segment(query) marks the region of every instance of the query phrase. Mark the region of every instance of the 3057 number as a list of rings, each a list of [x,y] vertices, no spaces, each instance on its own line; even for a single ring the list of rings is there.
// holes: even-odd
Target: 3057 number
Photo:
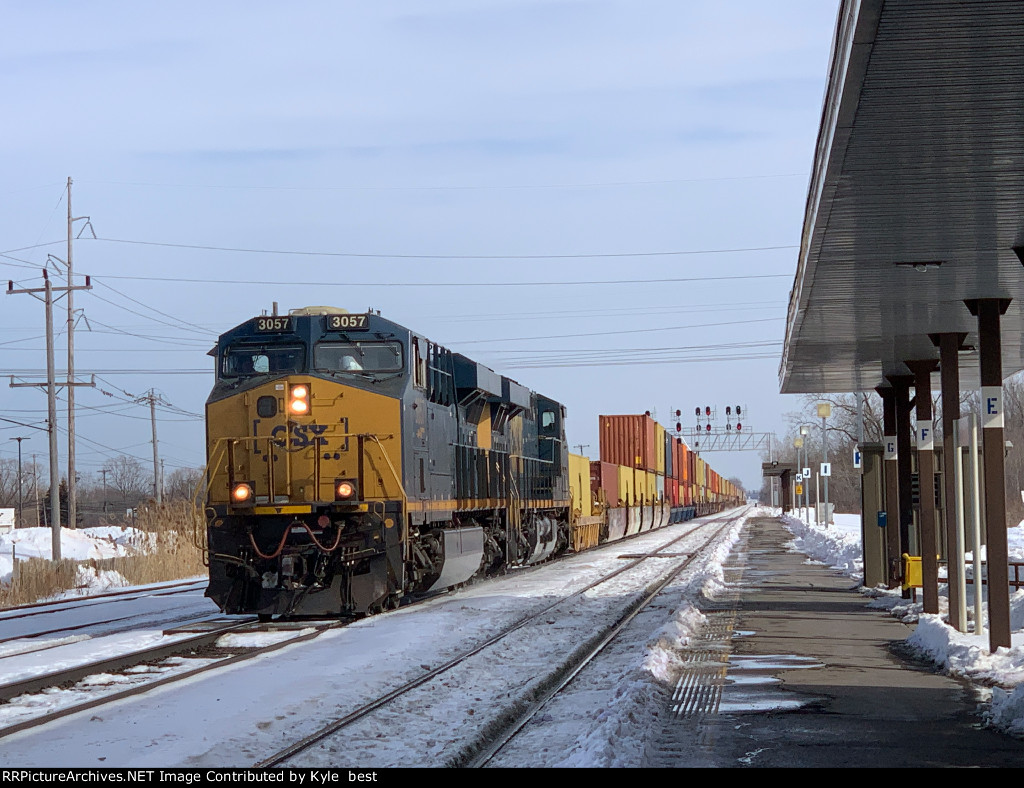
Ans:
[[[368,328],[368,320],[367,315],[363,314],[357,315],[332,315],[328,316],[328,328],[331,330],[364,330]]]
[[[256,319],[255,324],[256,330],[260,332],[279,332],[291,330],[291,317],[261,317]]]

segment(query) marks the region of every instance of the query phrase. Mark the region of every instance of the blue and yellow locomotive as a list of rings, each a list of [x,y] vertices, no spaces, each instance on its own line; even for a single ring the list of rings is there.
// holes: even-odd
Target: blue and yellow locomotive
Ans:
[[[206,504],[210,580],[207,593],[225,612],[272,615],[353,616],[394,608],[403,597],[458,586],[479,573],[540,562],[568,549],[570,508],[564,407],[371,311],[357,314],[329,307],[306,307],[287,314],[257,316],[220,336],[216,349],[216,382],[206,404],[208,466]]]

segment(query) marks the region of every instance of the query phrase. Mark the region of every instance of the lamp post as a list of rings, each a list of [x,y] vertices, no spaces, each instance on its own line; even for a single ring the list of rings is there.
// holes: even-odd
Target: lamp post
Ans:
[[[18,511],[16,527],[21,527],[23,518],[22,483],[22,441],[31,438],[25,437],[9,438],[18,442]]]
[[[797,451],[797,458],[798,474],[802,474],[801,453],[801,449],[804,445],[804,441],[803,437],[798,437],[794,439],[794,446]],[[802,497],[803,493],[802,487],[798,499]],[[806,482],[801,475],[801,480],[804,484]]]
[[[804,467],[809,466],[809,447],[807,444],[807,437],[810,433],[811,428],[807,425],[800,425],[800,435],[804,442]],[[805,521],[809,523],[809,474],[805,474],[804,479],[804,509]]]
[[[822,462],[823,466],[828,463],[827,433],[826,420],[831,415],[831,405],[827,402],[822,402],[817,405],[817,412],[822,421],[822,439],[823,443],[822,450]],[[824,523],[827,530],[829,521],[829,501],[828,486],[829,476],[823,476]]]

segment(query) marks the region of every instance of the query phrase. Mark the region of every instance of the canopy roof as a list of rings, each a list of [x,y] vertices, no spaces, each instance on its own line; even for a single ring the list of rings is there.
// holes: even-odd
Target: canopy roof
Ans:
[[[781,393],[863,392],[885,384],[885,376],[910,374],[903,361],[939,357],[927,335],[943,332],[965,332],[968,346],[977,347],[977,323],[962,301],[975,298],[1013,298],[1002,324],[1003,373],[1007,376],[1024,368],[1021,333],[1024,320],[1024,164],[1024,3],[1013,0],[843,0],[840,9],[829,79],[806,210],[798,267],[790,300],[780,376]],[[961,355],[961,379],[965,388],[978,385],[976,351]]]

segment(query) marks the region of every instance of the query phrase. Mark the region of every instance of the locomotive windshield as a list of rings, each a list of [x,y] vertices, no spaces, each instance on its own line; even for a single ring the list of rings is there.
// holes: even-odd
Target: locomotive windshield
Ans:
[[[402,348],[399,342],[321,342],[314,347],[314,367],[316,371],[331,372],[397,372],[403,370]]]
[[[235,345],[228,348],[223,356],[222,376],[227,377],[239,377],[269,374],[288,374],[305,371],[306,363],[306,351],[304,345]]]

